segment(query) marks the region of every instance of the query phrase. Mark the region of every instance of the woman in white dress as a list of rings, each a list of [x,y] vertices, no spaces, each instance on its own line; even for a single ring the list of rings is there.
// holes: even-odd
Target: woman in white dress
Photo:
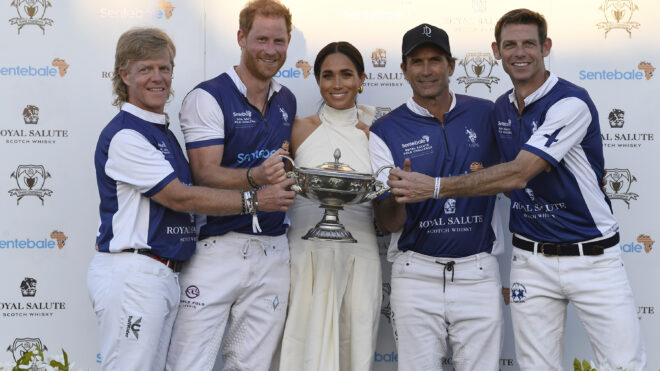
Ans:
[[[299,196],[289,211],[291,226],[288,233],[291,257],[291,286],[288,316],[285,326],[279,367],[281,371],[299,370],[310,371],[363,371],[372,369],[382,293],[380,259],[370,203],[347,206],[339,213],[340,220],[359,243],[344,243],[301,240],[302,236],[321,219],[323,212],[317,204]],[[332,42],[319,52],[314,63],[314,72],[324,103],[318,115],[295,120],[292,130],[291,152],[297,167],[314,167],[333,160],[333,152],[338,147],[341,151],[341,161],[361,173],[372,173],[368,148],[369,127],[374,117],[374,107],[356,106],[356,97],[365,79],[363,59],[358,50],[348,42]]]

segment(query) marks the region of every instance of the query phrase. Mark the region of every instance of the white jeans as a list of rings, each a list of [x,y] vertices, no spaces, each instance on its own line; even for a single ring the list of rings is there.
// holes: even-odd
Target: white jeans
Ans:
[[[408,251],[395,257],[392,268],[392,292],[390,298],[392,309],[394,333],[397,344],[399,371],[442,370],[442,358],[448,356],[447,339],[453,351],[453,365],[456,370],[497,371],[502,341],[502,303],[499,267],[496,258],[489,254],[482,253],[462,258],[436,258]],[[455,261],[450,271],[450,261]]]
[[[198,242],[196,252],[180,273],[181,291],[181,301],[178,315],[176,319],[167,360],[166,371],[204,371],[213,369],[223,337],[222,354],[225,370],[237,370],[256,371],[268,369],[282,333],[287,307],[290,280],[289,253],[286,235],[276,236],[256,236],[231,232],[225,235],[211,237]]]
[[[102,358],[101,370],[135,371],[162,371],[165,365],[166,354],[174,321],[178,308],[180,291],[177,274],[160,262],[149,257],[133,253],[110,253],[96,252],[88,268],[88,291],[98,320],[100,339],[100,351]]]
[[[646,358],[633,296],[620,253],[619,245],[606,249],[603,255],[589,256],[545,256],[513,247],[513,251],[510,277],[511,287],[511,310],[517,359],[521,370],[563,370],[562,363],[563,338],[567,303],[571,302],[584,326],[595,354],[598,369],[621,369],[641,371],[645,369]]]

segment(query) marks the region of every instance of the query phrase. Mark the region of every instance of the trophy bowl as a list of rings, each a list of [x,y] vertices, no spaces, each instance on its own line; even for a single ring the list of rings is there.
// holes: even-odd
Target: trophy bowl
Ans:
[[[348,165],[338,162],[342,152],[337,148],[334,152],[335,162],[327,162],[315,168],[296,167],[292,158],[283,155],[281,156],[291,162],[293,170],[287,173],[287,176],[292,178],[297,182],[290,188],[301,196],[320,204],[320,208],[325,209],[321,221],[301,238],[307,240],[314,240],[356,243],[357,241],[351,234],[340,222],[338,216],[344,205],[357,204],[370,201],[387,192],[389,188],[375,178],[384,170],[394,166],[388,165],[379,168],[375,174],[358,173]]]

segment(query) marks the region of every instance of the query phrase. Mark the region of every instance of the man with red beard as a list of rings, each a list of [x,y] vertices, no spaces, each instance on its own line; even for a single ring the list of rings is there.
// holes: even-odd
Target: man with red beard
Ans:
[[[279,155],[288,153],[283,149],[290,139],[291,125],[296,115],[296,99],[289,90],[272,79],[285,62],[292,24],[290,11],[276,0],[255,0],[248,3],[240,13],[237,38],[241,51],[240,63],[219,76],[201,83],[186,96],[181,109],[180,119],[195,183],[225,189],[245,190],[246,214],[238,216],[202,218],[197,251],[179,277],[182,291],[179,313],[176,320],[166,366],[167,370],[212,370],[224,335],[222,350],[225,370],[267,370],[283,329],[289,292],[289,253],[286,232],[288,225],[284,212],[259,212],[256,190],[267,184],[277,184],[284,189],[294,182],[286,178],[283,163]],[[295,193],[288,190],[286,204],[292,205]]]

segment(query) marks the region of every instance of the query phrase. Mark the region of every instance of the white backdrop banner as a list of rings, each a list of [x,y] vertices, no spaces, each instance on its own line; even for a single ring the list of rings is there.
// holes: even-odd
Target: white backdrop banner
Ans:
[[[214,0],[6,0],[0,7],[0,188],[2,217],[0,237],[0,365],[13,365],[21,353],[38,345],[54,358],[64,349],[75,364],[74,370],[100,368],[96,322],[86,290],[86,271],[92,255],[98,223],[98,200],[92,155],[100,132],[118,110],[112,105],[111,82],[116,42],[121,33],[134,26],[159,26],[172,37],[178,49],[173,84],[175,94],[166,109],[173,121],[172,129],[183,143],[177,117],[183,96],[199,82],[215,76],[240,61],[236,35],[242,1]],[[655,68],[660,63],[658,2],[647,0],[464,0],[336,0],[332,2],[285,0],[293,15],[294,27],[287,60],[275,79],[292,89],[298,100],[299,118],[314,114],[322,101],[311,69],[316,54],[327,42],[345,40],[355,44],[365,59],[367,79],[359,102],[376,106],[379,117],[406,101],[412,93],[401,71],[401,39],[405,31],[425,21],[447,30],[457,63],[450,87],[456,92],[493,100],[512,86],[491,50],[495,21],[508,10],[525,7],[541,12],[548,20],[553,46],[545,65],[554,73],[587,89],[599,110],[607,172],[606,188],[621,228],[621,248],[634,294],[647,351],[649,370],[660,370],[660,319],[656,312],[660,294],[654,283],[660,282],[659,259],[654,240],[660,235],[657,221],[653,219],[660,200],[655,185],[660,181],[657,162],[660,152],[656,137],[660,125],[655,105],[660,94],[660,83]],[[375,370],[396,370],[398,361],[389,319],[389,265],[384,258],[386,248],[383,240],[383,303],[378,344],[374,356]],[[594,361],[590,344],[574,311],[570,307],[565,338],[563,368],[572,369],[573,359]],[[506,323],[500,370],[517,370],[508,305],[503,301]],[[507,288],[511,245],[507,242],[506,252],[499,257],[503,284]],[[508,199],[499,196],[498,210],[508,219]],[[453,369],[450,356],[443,360],[447,371]]]

